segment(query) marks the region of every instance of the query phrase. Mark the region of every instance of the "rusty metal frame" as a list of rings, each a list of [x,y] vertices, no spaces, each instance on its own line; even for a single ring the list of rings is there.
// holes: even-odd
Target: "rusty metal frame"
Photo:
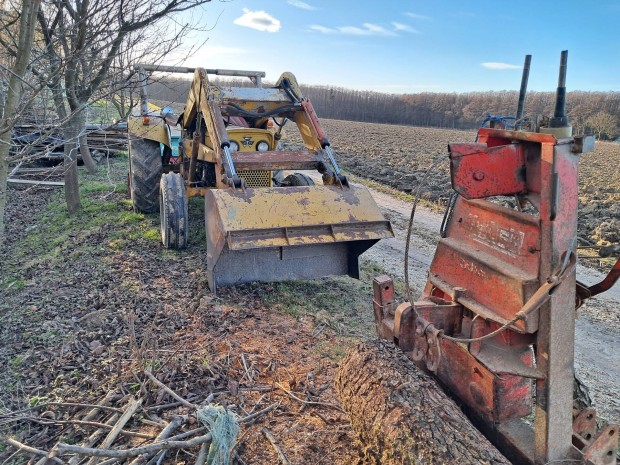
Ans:
[[[420,366],[434,373],[456,398],[464,403],[468,412],[506,456],[517,462],[540,465],[550,462],[579,459],[595,464],[609,465],[611,444],[617,444],[618,425],[609,425],[597,430],[593,411],[582,411],[573,422],[574,317],[576,290],[574,247],[577,230],[578,167],[579,151],[592,148],[588,138],[556,139],[553,135],[495,129],[480,129],[477,144],[450,144],[452,185],[460,195],[448,220],[430,269],[427,284],[419,302],[396,305],[389,278],[382,277],[374,282],[376,327],[380,336],[395,342]],[[526,201],[536,208],[534,213],[522,213],[491,202],[487,198],[499,195],[517,196],[520,203]],[[530,429],[520,419],[534,414],[534,426]],[[617,279],[616,265],[602,287]],[[589,290],[581,285],[579,298],[588,298]]]

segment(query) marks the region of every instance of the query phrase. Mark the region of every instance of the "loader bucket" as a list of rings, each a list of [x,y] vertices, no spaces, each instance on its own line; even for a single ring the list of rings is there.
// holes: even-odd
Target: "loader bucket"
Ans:
[[[368,190],[362,186],[351,184],[349,188],[325,186],[281,187],[248,189],[244,192],[227,189],[211,189],[205,195],[205,216],[207,236],[207,264],[210,289],[215,293],[216,287],[254,281],[272,281],[302,279],[345,274],[359,278],[358,257],[380,239],[394,236],[390,223],[384,218]]]

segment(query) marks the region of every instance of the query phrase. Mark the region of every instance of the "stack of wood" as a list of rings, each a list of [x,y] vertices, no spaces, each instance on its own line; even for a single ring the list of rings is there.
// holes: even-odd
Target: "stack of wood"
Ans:
[[[27,124],[20,124],[13,129],[13,142],[17,150],[27,149],[28,158],[62,158],[64,148],[62,135],[59,126]],[[127,127],[118,125],[107,126],[103,125],[88,125],[86,130],[88,145],[93,152],[100,152],[108,155],[112,155],[118,152],[127,150]]]
[[[114,126],[107,128],[103,127],[102,129],[95,130],[87,132],[87,139],[89,147],[93,151],[98,151],[110,154],[114,154],[118,152],[127,150],[127,131],[126,127],[122,129]]]
[[[7,181],[8,183],[17,184],[35,185],[40,186],[55,186],[59,187],[64,186],[63,175],[64,177],[64,168],[62,164],[60,164],[53,166],[24,166],[24,162],[20,162],[10,171]]]

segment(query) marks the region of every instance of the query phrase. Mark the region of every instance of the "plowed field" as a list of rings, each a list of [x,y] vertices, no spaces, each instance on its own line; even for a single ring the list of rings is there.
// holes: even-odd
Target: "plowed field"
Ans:
[[[448,144],[452,142],[474,142],[475,132],[468,131],[425,128],[352,122],[336,120],[321,120],[330,139],[339,164],[350,173],[408,192],[416,188],[430,164],[436,157],[447,153]],[[584,154],[580,162],[579,233],[581,245],[607,245],[620,243],[620,143],[597,142],[595,152]],[[422,192],[422,197],[441,206],[449,196],[450,186],[448,161],[444,161],[430,172],[428,181]],[[287,134],[290,146],[299,146],[301,142],[296,130],[290,128]]]

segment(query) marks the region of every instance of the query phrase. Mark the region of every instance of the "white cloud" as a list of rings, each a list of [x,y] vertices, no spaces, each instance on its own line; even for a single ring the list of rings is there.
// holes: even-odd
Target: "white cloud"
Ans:
[[[409,12],[406,12],[405,15],[410,17],[414,19],[426,20],[431,19],[427,16]]]
[[[522,67],[523,66],[504,63],[494,62],[485,62],[480,64],[487,69],[501,70],[514,69],[521,69]]]
[[[310,29],[324,34],[334,34],[338,32],[337,30],[329,28],[324,26],[318,25],[312,25],[311,24]]]
[[[393,28],[394,26],[395,31],[399,31],[413,33],[419,34],[421,32],[417,30],[408,25],[396,22],[392,22]]]
[[[364,23],[362,27],[354,26],[343,26],[335,28],[331,28],[319,25],[311,25],[309,29],[325,34],[335,34],[359,36],[393,36],[397,34],[381,26],[370,23]]]
[[[316,10],[316,8],[300,0],[286,0],[288,1],[286,2],[295,7],[306,10]]]
[[[234,20],[233,23],[244,27],[252,28],[261,31],[276,32],[280,30],[281,25],[280,21],[276,19],[263,10],[257,11],[252,11],[246,8],[243,9],[244,14],[240,17]]]

